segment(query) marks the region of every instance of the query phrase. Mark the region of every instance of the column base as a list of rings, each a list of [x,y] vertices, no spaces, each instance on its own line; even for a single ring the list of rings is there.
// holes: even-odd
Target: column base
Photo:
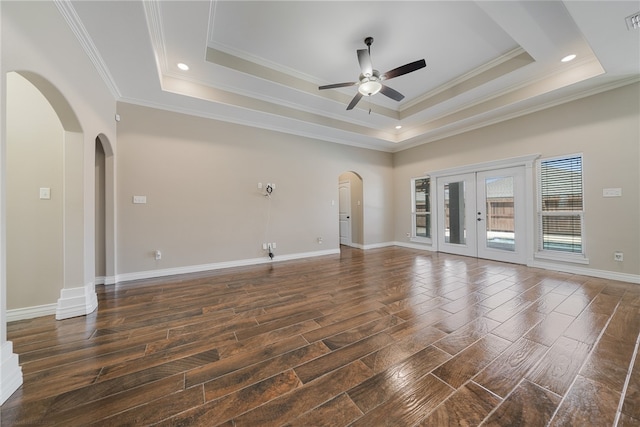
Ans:
[[[9,340],[1,345],[0,350],[0,404],[4,403],[22,384],[23,380],[22,371],[21,367],[19,363],[18,355],[13,353],[12,343]]]
[[[98,305],[94,284],[92,283],[85,286],[74,288],[66,288],[61,290],[61,297],[58,299],[56,313],[56,320],[61,320],[74,317],[86,315],[96,310]]]

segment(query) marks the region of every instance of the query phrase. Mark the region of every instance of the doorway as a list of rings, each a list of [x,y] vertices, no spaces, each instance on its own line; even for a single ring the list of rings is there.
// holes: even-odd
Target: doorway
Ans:
[[[362,249],[364,246],[363,193],[363,180],[356,172],[348,171],[339,175],[338,180],[338,203],[339,239],[340,245],[355,247]]]
[[[352,245],[351,223],[351,187],[349,181],[341,181],[339,184],[339,232],[340,244],[350,246]]]
[[[437,221],[438,249],[443,252],[513,263],[524,264],[526,260],[527,240],[526,236],[525,179],[525,166],[518,166],[506,168],[438,177],[437,182],[438,217]]]

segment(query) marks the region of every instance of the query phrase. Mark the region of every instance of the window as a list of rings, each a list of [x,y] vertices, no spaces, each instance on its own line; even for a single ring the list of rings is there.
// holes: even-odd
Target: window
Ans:
[[[538,254],[546,252],[549,254],[553,253],[554,258],[560,257],[566,260],[579,254],[584,260],[584,224],[582,158],[581,154],[573,156],[540,160],[538,164],[539,181],[538,196]]]
[[[431,212],[430,189],[430,177],[412,178],[412,238],[419,240],[431,238]]]

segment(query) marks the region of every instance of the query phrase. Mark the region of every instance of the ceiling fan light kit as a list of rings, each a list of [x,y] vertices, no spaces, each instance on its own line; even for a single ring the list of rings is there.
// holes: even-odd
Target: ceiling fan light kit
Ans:
[[[368,37],[363,40],[368,49],[361,49],[357,50],[358,61],[360,65],[361,71],[358,81],[319,86],[319,90],[339,88],[357,85],[359,90],[347,107],[347,111],[353,109],[363,96],[372,96],[380,92],[384,95],[396,101],[400,101],[405,97],[401,93],[383,84],[382,81],[387,80],[404,75],[422,68],[426,67],[426,61],[423,59],[401,66],[382,74],[377,70],[373,69],[370,56],[370,47],[374,40],[373,37]]]
[[[358,91],[363,95],[367,96],[371,96],[376,94],[381,91],[383,86],[380,80],[379,74],[377,70],[373,70],[373,75],[367,77],[367,76],[360,75],[360,83],[358,87]]]

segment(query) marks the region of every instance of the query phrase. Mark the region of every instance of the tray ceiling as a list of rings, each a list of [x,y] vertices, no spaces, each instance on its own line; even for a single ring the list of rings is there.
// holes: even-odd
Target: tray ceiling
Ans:
[[[636,1],[407,1],[148,1],[77,1],[57,3],[99,69],[117,100],[306,136],[323,140],[393,152],[640,80],[640,30],[629,30],[624,19],[639,10]],[[363,39],[372,35],[371,57],[374,68],[382,72],[424,58],[428,66],[385,83],[406,96],[400,103],[380,94],[363,98],[351,112],[345,108],[357,91],[357,86],[319,91],[318,85],[356,81],[360,72],[355,50],[366,48]],[[570,53],[578,56],[566,64],[559,60]],[[179,70],[177,63],[187,63],[189,71]]]

